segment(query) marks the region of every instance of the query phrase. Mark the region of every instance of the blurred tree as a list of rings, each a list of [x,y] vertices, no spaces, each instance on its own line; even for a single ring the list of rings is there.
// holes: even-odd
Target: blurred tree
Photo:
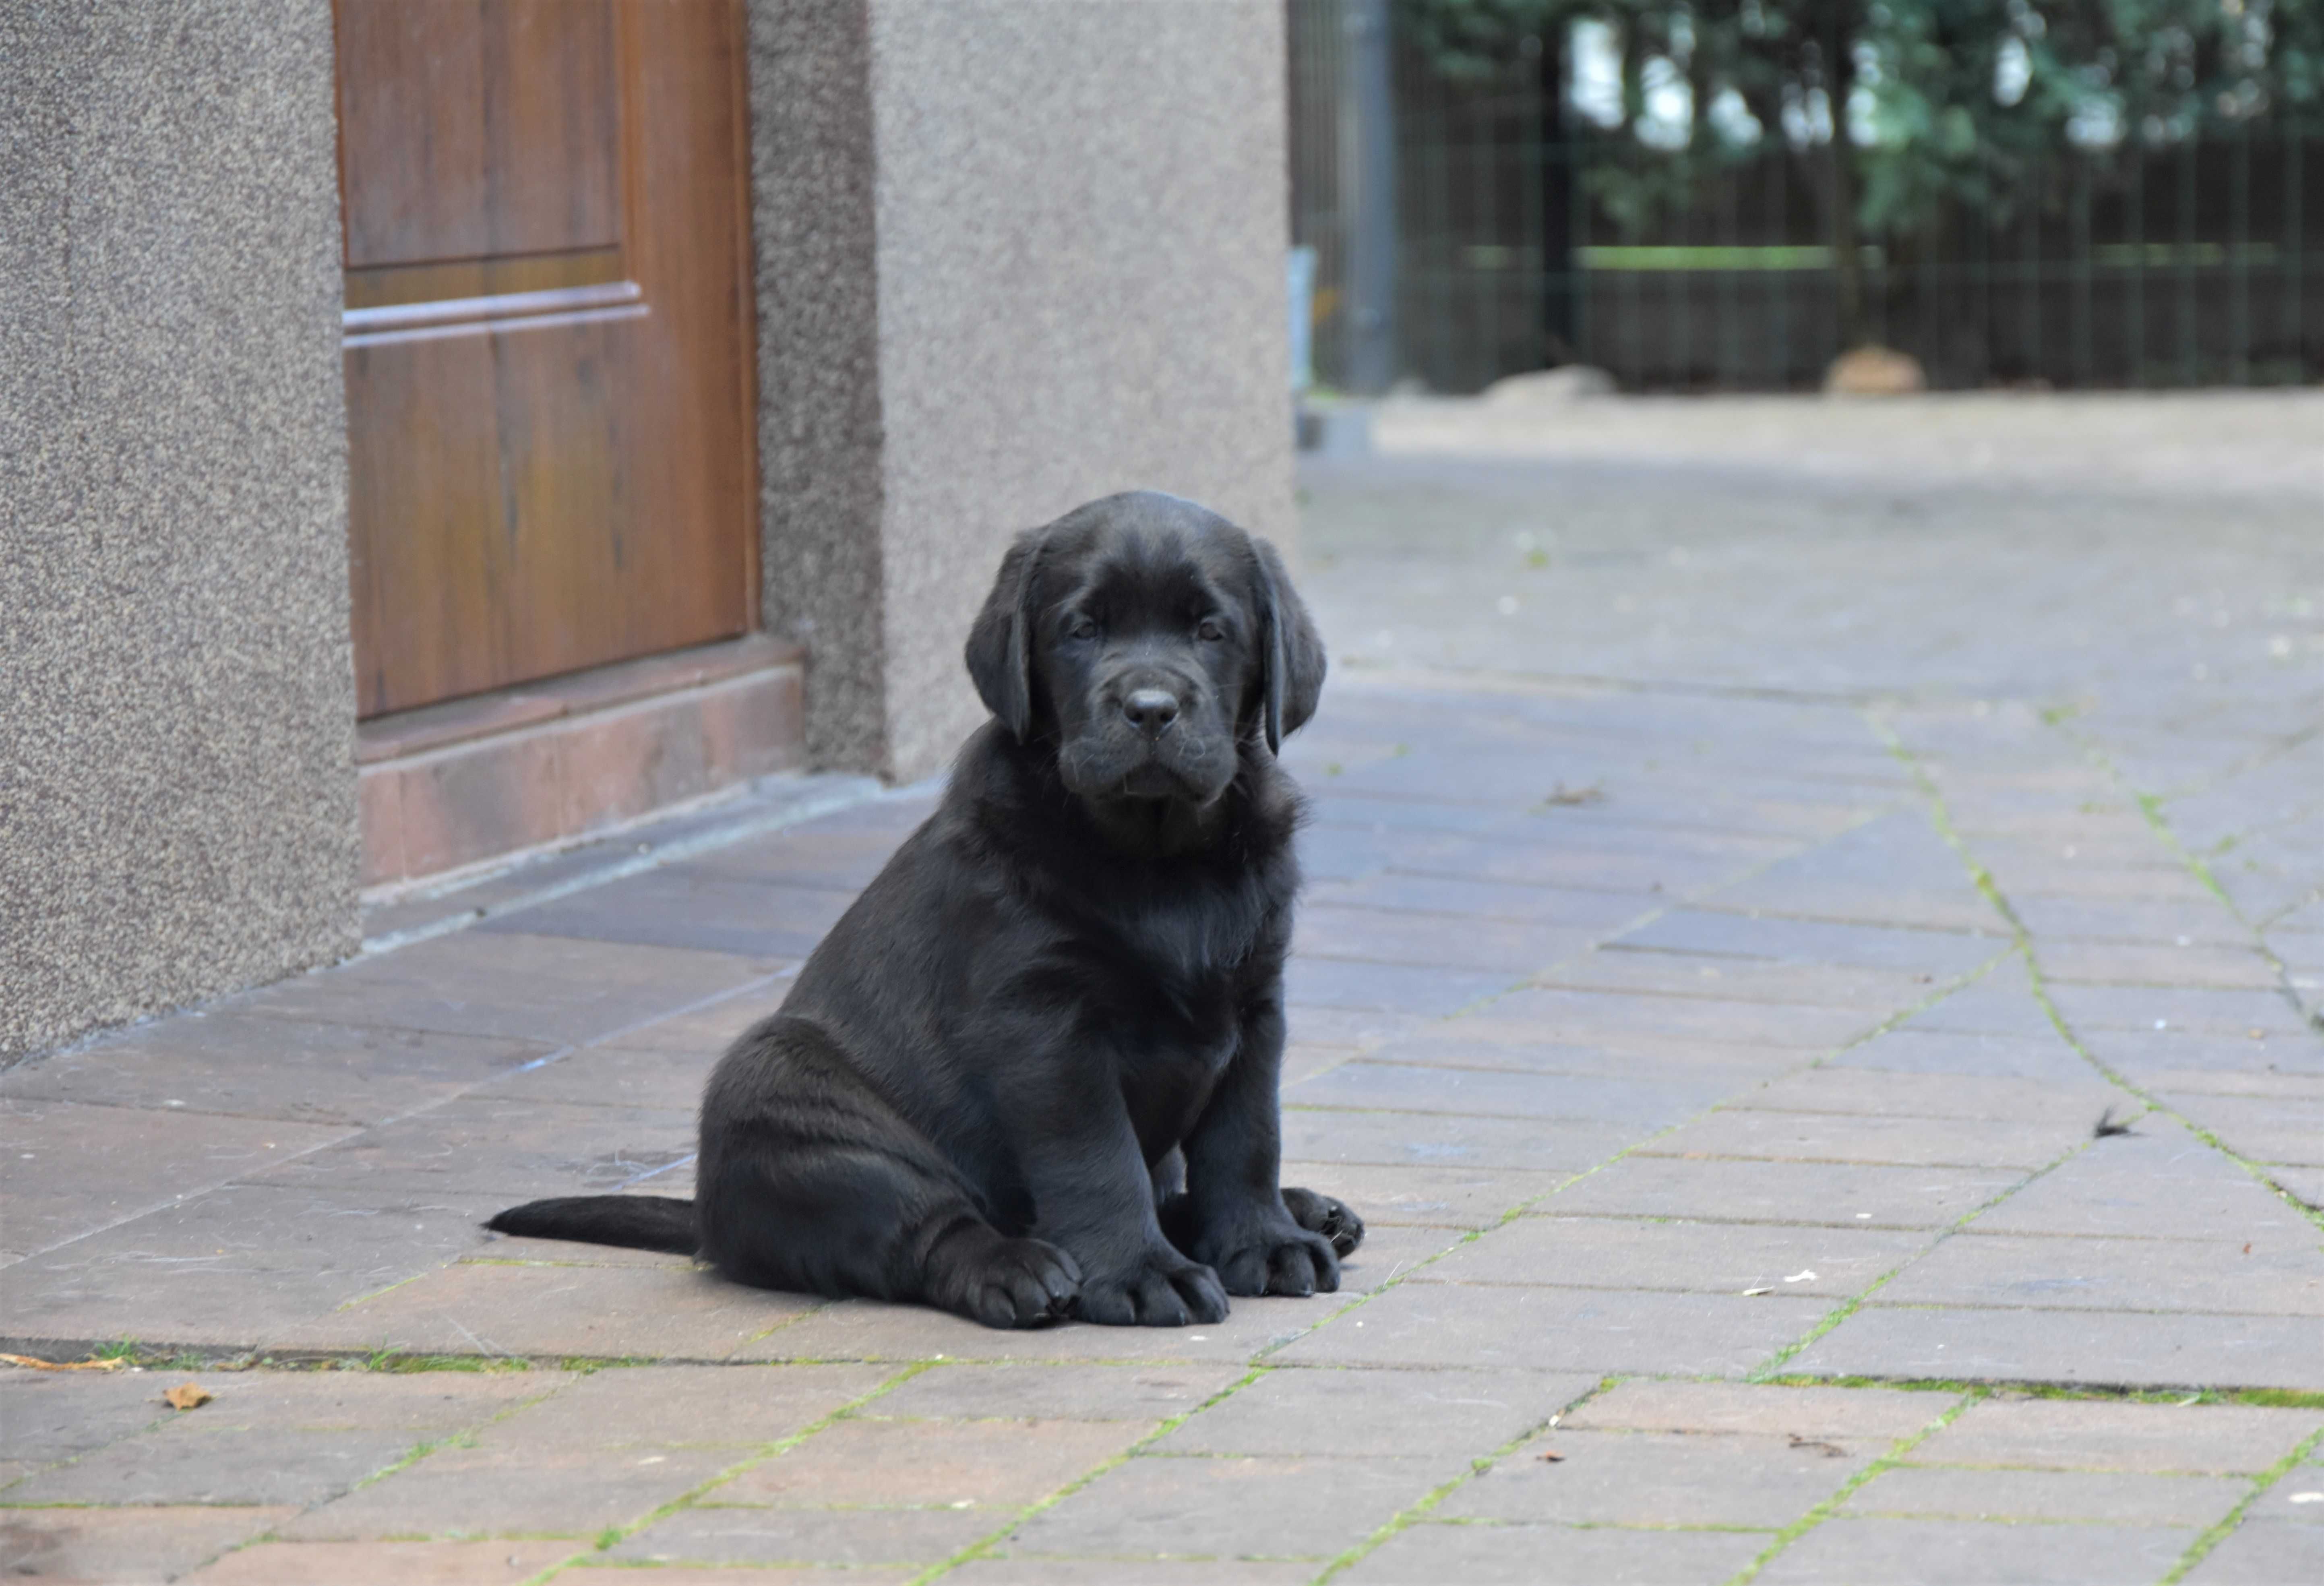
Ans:
[[[1768,138],[1821,170],[1825,229],[1836,274],[1842,346],[1865,339],[1863,243],[1870,238],[1904,252],[1959,210],[2001,222],[2031,199],[2044,156],[2063,146],[2116,159],[2324,103],[2324,0],[1396,0],[1404,42],[1447,82],[1488,85],[1514,68],[1524,39],[1591,23],[1609,31],[1620,79],[1616,134],[1636,141],[1644,158],[1592,164],[1591,196],[1627,230],[1689,198],[1702,174],[1761,154]]]

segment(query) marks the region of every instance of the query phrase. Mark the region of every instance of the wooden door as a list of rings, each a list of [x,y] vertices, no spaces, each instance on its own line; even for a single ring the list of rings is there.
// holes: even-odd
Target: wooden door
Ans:
[[[740,0],[337,0],[354,618],[360,714],[367,716],[741,632],[753,622],[756,588],[746,125]]]

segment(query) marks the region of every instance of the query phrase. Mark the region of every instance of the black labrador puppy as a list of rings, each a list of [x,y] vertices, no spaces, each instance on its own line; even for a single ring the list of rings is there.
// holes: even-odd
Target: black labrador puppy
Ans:
[[[702,1108],[696,1202],[631,1195],[555,1198],[503,1212],[488,1226],[503,1232],[699,1253],[732,1279],[761,1286],[928,1303],[999,1327],[1071,1316],[1113,1324],[1179,1325],[1223,1318],[1229,1296],[1332,1291],[1362,1224],[1341,1202],[1278,1184],[1282,977],[1298,879],[1291,842],[1302,807],[1274,752],[1314,711],[1326,667],[1322,644],[1273,548],[1192,502],[1141,492],[1094,502],[1016,540],[966,643],[968,671],[994,717],[965,744],[940,807],[905,844],[814,952],[779,1011],[741,1036],[712,1074]]]

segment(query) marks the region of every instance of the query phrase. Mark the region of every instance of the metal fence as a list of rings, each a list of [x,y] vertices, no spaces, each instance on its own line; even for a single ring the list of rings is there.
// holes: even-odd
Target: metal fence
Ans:
[[[1396,108],[1398,368],[1436,391],[1474,391],[1504,375],[1572,361],[1602,365],[1634,390],[1775,390],[1812,387],[1839,350],[1833,262],[1825,237],[1822,151],[1794,151],[1777,137],[1760,153],[1692,183],[1687,200],[1625,227],[1598,195],[1608,170],[1668,158],[1628,136],[1576,129],[1559,118],[1555,80],[1481,94],[1451,91],[1408,58],[1399,61]],[[1868,327],[1874,339],[1915,355],[1939,387],[2037,383],[2077,387],[2281,384],[2324,379],[2324,126],[2279,123],[2133,152],[2053,149],[2035,170],[2026,199],[2005,220],[1957,206],[1923,231],[1863,249]],[[1291,0],[1294,240],[1318,249],[1314,356],[1319,379],[1333,383],[1344,373],[1346,223],[1340,181],[1352,140],[1342,96],[1339,0]]]

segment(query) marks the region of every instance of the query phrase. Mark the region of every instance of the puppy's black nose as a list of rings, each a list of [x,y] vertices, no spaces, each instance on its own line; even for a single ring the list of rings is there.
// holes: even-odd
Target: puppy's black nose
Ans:
[[[1158,688],[1144,688],[1132,691],[1124,701],[1123,713],[1140,732],[1150,737],[1157,736],[1174,723],[1179,713],[1179,703],[1171,692]]]

